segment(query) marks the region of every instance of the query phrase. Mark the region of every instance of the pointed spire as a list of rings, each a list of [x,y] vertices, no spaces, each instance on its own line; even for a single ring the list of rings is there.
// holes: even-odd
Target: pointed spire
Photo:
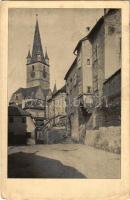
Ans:
[[[44,56],[42,46],[40,34],[38,22],[38,19],[36,19],[36,23],[34,37],[33,43],[32,56],[32,62],[36,62],[39,61],[44,62],[45,60],[44,61]],[[38,16],[37,14],[36,17]]]
[[[27,58],[31,58],[30,48],[28,52]]]
[[[27,60],[27,64],[30,64],[31,62],[31,55],[30,50],[29,48],[28,54],[26,58]]]
[[[49,59],[47,51],[47,48],[46,46],[45,58],[46,60],[50,60]]]
[[[56,81],[55,82],[54,89],[53,90],[53,94],[55,94],[57,92]]]

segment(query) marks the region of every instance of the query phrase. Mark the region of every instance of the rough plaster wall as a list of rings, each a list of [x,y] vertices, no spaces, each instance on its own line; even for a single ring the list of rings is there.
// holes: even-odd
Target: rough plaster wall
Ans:
[[[105,78],[107,78],[109,77],[116,71],[121,67],[121,51],[120,47],[121,43],[121,11],[120,9],[113,12],[114,13],[108,14],[105,18]],[[112,26],[114,28],[114,32],[110,34],[109,30]]]

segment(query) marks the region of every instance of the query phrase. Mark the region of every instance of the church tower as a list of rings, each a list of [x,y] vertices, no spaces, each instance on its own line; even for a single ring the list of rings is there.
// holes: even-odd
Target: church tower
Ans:
[[[38,18],[36,21],[36,23],[34,37],[33,43],[32,54],[31,56],[30,49],[28,53],[26,67],[27,65],[27,86],[28,88],[32,87],[39,86],[43,89],[50,89],[50,82],[49,65],[49,58],[46,49],[45,57],[44,55],[42,47],[41,39],[40,34],[38,22]]]

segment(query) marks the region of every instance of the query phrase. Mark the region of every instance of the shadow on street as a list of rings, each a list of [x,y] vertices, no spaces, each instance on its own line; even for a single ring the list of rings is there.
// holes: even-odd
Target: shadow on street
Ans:
[[[31,153],[17,152],[19,153],[15,153],[8,156],[8,178],[88,178],[74,168],[72,167],[63,165],[62,163],[57,160],[52,159],[36,155],[35,153]]]

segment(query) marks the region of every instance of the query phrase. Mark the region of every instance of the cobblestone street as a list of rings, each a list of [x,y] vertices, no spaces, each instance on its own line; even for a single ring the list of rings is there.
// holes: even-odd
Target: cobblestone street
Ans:
[[[93,179],[100,178],[120,178],[120,155],[107,152],[90,147],[80,144],[54,144],[50,145],[38,145],[13,147],[9,147],[9,152],[8,175],[9,177],[28,178],[89,178]]]

